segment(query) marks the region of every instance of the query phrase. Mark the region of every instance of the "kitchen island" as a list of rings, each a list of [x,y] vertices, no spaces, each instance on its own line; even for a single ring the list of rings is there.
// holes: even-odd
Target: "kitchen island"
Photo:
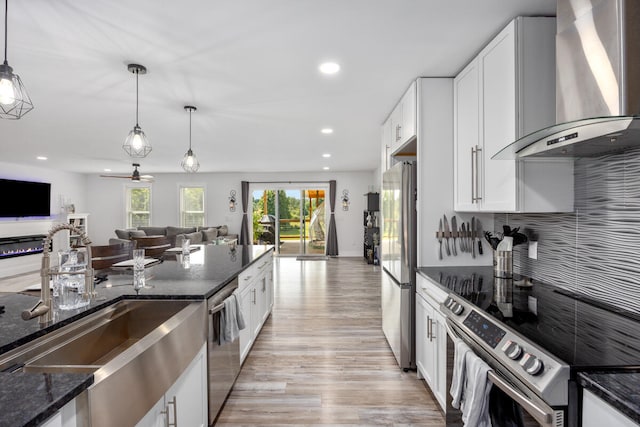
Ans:
[[[20,294],[0,296],[0,305],[5,305],[5,312],[0,315],[0,355],[11,351],[21,346],[99,311],[121,300],[138,299],[152,300],[206,300],[240,275],[257,261],[272,251],[273,246],[248,246],[206,245],[191,254],[187,264],[180,256],[163,260],[160,264],[148,268],[145,272],[147,287],[137,292],[133,290],[131,270],[124,270],[109,275],[106,280],[96,286],[97,297],[87,306],[77,310],[55,311],[53,323],[42,328],[36,319],[25,321],[19,316],[22,310],[30,308],[37,302],[38,297]],[[0,426],[37,426],[93,383],[93,374],[38,374],[2,372],[0,376]],[[27,386],[29,391],[25,394],[25,384],[30,381],[37,382]]]

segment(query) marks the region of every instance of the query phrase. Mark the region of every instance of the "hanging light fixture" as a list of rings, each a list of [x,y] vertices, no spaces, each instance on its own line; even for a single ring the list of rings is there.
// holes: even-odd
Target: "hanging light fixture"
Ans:
[[[9,66],[7,61],[8,17],[8,0],[5,0],[5,30],[4,61],[0,66],[0,117],[8,119],[18,119],[33,109],[33,104],[19,76],[13,73],[13,68]]]
[[[131,158],[144,158],[153,150],[146,136],[139,125],[138,116],[139,93],[138,86],[138,78],[140,74],[146,74],[147,70],[144,66],[136,64],[129,64],[127,69],[136,76],[136,123],[133,129],[129,133],[123,145],[123,148]]]
[[[191,136],[192,132],[191,119],[192,112],[198,109],[194,106],[185,106],[184,109],[189,112],[189,148],[182,160],[181,165],[184,170],[191,173],[197,172],[200,166],[199,162],[196,157],[192,150],[191,145]]]

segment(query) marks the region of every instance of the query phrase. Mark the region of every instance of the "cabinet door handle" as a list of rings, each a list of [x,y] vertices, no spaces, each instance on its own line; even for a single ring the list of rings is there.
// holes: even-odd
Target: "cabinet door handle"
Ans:
[[[177,416],[177,399],[175,395],[172,400],[168,402],[168,405],[173,405],[173,423],[167,423],[168,427],[178,427]],[[168,411],[168,406],[167,409]],[[168,419],[168,414],[167,417]]]
[[[471,191],[472,197],[472,203],[476,203],[482,200],[482,197],[480,197],[479,178],[479,154],[483,149],[477,145],[471,148],[472,156],[472,174],[471,178],[472,182],[472,187]]]
[[[256,288],[252,289],[253,295],[253,304],[256,305],[256,289],[254,289]]]
[[[474,192],[475,186],[474,180],[475,170],[475,163],[474,159],[475,151],[475,147],[471,147],[471,199],[471,204],[475,203],[475,196]]]
[[[427,316],[427,337],[431,342],[431,338],[430,333],[431,332],[430,327],[430,323],[431,321],[430,316]]]
[[[177,403],[176,396],[174,396],[172,400],[168,402],[163,411],[161,411],[161,414],[165,415],[165,426],[168,427],[177,427]],[[169,405],[173,405],[174,411],[173,419],[173,423],[170,422],[170,412],[168,404]]]
[[[247,281],[251,279],[252,277],[253,276],[248,276],[244,278],[244,281]]]

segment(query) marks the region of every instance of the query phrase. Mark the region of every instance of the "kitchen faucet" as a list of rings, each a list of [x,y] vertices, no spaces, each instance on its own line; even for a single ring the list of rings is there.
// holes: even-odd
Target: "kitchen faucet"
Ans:
[[[43,255],[41,267],[41,295],[40,299],[34,307],[29,310],[24,310],[21,315],[24,320],[30,320],[39,315],[39,323],[42,325],[51,323],[53,318],[52,313],[52,302],[50,286],[51,277],[58,274],[74,275],[85,274],[85,293],[81,296],[88,299],[93,298],[95,294],[93,280],[93,273],[91,257],[91,242],[85,232],[68,223],[63,223],[53,227],[48,233],[44,240]],[[80,235],[80,239],[86,248],[86,268],[84,271],[72,272],[62,272],[52,271],[50,267],[50,248],[53,235],[62,230],[69,230]]]

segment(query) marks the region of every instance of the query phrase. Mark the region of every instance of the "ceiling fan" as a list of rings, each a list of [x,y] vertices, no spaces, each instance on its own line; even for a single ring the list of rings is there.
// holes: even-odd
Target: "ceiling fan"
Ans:
[[[140,182],[153,182],[153,175],[141,175],[139,171],[138,172],[138,168],[141,165],[137,163],[133,163],[132,165],[134,169],[131,175],[125,176],[127,175],[100,175],[100,177],[130,179],[131,181]]]

